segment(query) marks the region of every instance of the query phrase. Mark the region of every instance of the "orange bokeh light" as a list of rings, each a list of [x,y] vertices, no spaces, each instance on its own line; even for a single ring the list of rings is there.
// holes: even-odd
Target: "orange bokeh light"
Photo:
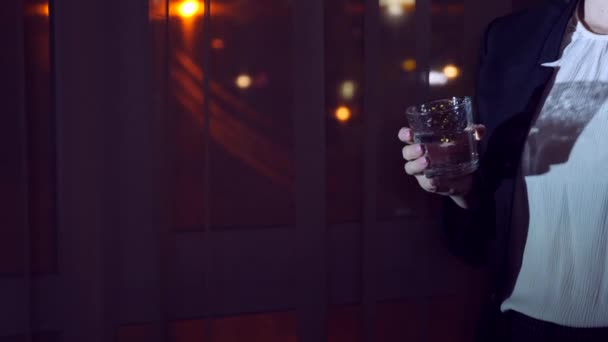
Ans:
[[[194,0],[186,0],[181,3],[178,8],[178,12],[181,17],[189,18],[203,12],[204,6],[204,4],[202,4],[198,1]]]
[[[444,66],[443,73],[450,79],[452,79],[458,77],[460,74],[460,69],[456,66],[451,64]]]
[[[214,38],[211,43],[212,48],[217,50],[222,49],[225,47],[224,41],[222,39],[218,38]]]
[[[347,106],[339,106],[336,110],[335,112],[335,116],[338,121],[343,122],[350,120],[351,116],[352,116],[351,111]]]
[[[245,89],[249,88],[252,84],[253,82],[252,77],[246,74],[240,74],[236,79],[235,84],[236,84],[238,88]]]
[[[402,62],[402,68],[404,71],[411,72],[415,70],[416,70],[417,64],[415,59],[409,58]]]
[[[166,10],[165,1],[158,0],[156,1],[152,1],[149,7],[149,20],[165,20],[167,16],[181,18],[183,22],[192,22],[199,17],[203,16],[208,10],[214,16],[230,14],[227,10],[227,6],[222,3],[218,3],[214,2],[208,9],[203,0],[167,0],[169,3],[169,11]]]
[[[42,4],[36,4],[26,5],[24,8],[24,13],[27,15],[34,16],[38,16],[49,17],[50,15],[49,3],[44,3]]]

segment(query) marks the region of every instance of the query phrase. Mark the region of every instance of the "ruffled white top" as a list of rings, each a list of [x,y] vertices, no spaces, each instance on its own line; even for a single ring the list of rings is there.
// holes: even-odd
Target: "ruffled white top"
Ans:
[[[514,310],[537,319],[571,327],[608,327],[608,35],[598,35],[589,30],[574,16],[565,35],[561,59],[543,66],[556,68],[554,77],[528,136],[522,158],[521,172],[516,190],[510,250],[511,266],[515,268],[513,292],[502,302],[501,311]],[[515,261],[523,253],[520,266]]]

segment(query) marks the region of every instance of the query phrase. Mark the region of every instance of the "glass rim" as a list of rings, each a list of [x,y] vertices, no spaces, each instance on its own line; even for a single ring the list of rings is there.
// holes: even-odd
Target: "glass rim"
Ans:
[[[407,115],[417,116],[432,115],[438,113],[444,112],[450,110],[458,109],[466,105],[470,105],[472,102],[471,96],[455,96],[453,97],[438,99],[426,102],[421,104],[409,106],[406,110]],[[433,104],[445,102],[445,103],[454,102],[454,100],[458,100],[461,102],[454,104],[448,105],[443,109],[424,112],[420,110],[424,106],[430,106]]]

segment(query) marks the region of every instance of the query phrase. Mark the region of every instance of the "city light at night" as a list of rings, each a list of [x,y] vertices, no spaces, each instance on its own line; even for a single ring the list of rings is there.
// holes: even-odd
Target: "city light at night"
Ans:
[[[340,87],[340,94],[343,99],[348,100],[352,99],[355,95],[356,87],[355,81],[348,80],[343,82],[342,83]]]
[[[179,5],[178,12],[180,16],[188,18],[197,15],[203,6],[198,2],[200,1],[192,0],[187,0],[185,1],[184,1]]]
[[[238,88],[245,89],[249,88],[252,84],[252,80],[251,76],[244,74],[240,74],[236,79],[236,85]]]
[[[415,0],[379,0],[379,4],[382,9],[383,7],[387,14],[393,17],[400,17],[405,13],[414,9],[415,7]]]
[[[351,111],[348,107],[344,106],[340,106],[336,109],[335,114],[335,116],[338,121],[343,122],[350,120],[352,113],[351,115]]]
[[[415,59],[409,58],[402,62],[402,69],[407,72],[411,72],[416,70],[417,64]]]
[[[433,70],[429,72],[429,77],[428,81],[430,86],[442,86],[447,84],[448,82],[448,77],[442,72],[441,72]]]
[[[393,16],[400,16],[402,15],[404,11],[401,5],[397,3],[393,3],[388,6],[387,7],[387,13]]]
[[[211,46],[213,49],[220,50],[224,48],[225,46],[224,42],[223,40],[218,38],[214,38],[211,42]]]
[[[49,5],[48,3],[44,3],[42,4],[33,4],[25,5],[24,8],[24,13],[27,15],[36,16],[49,17],[50,13]]]
[[[448,77],[449,79],[453,79],[459,76],[460,72],[459,68],[454,65],[450,64],[448,65],[446,65],[443,70],[444,75]]]

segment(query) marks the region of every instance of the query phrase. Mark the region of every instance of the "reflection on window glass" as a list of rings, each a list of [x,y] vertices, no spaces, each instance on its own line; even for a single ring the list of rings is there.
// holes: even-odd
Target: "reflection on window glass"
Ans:
[[[425,86],[419,78],[421,65],[429,65],[428,85],[430,91],[427,97],[434,99],[455,96],[471,95],[471,61],[464,60],[463,42],[464,20],[464,0],[433,0],[429,15],[432,28],[430,32],[417,32],[415,20],[429,20],[421,17],[427,13],[415,14],[415,0],[380,0],[383,20],[381,39],[383,64],[380,83],[383,87],[382,133],[379,139],[379,185],[378,216],[384,219],[393,217],[432,218],[439,208],[440,198],[424,193],[413,178],[405,175],[403,168],[405,162],[401,156],[402,144],[395,138],[399,128],[406,125],[405,110],[408,106],[426,100],[420,96],[425,93],[418,88]],[[417,41],[430,40],[429,61],[417,61],[415,57],[420,55],[416,48]],[[396,2],[401,4],[397,10]]]
[[[415,1],[402,1],[380,0],[380,31],[378,44],[381,48],[380,55],[381,64],[377,67],[379,71],[378,83],[382,88],[382,95],[379,109],[377,115],[381,116],[378,140],[378,215],[380,219],[396,217],[414,217],[423,216],[429,209],[430,196],[422,192],[413,178],[406,175],[403,167],[405,162],[401,153],[402,145],[397,138],[398,129],[406,125],[405,110],[408,106],[418,102],[419,98],[421,82],[418,78],[420,65],[424,64],[416,60],[418,54],[416,24],[417,17]]]
[[[208,218],[214,227],[269,226],[293,224],[293,159],[292,98],[291,9],[289,0],[242,1],[238,0],[212,1],[208,37],[208,47],[204,47],[203,22],[206,9],[203,1],[184,0],[169,2],[169,42],[165,45],[169,55],[169,115],[174,125],[174,179],[175,227],[180,230],[199,230]],[[150,17],[154,27],[163,27],[166,2],[150,0]],[[204,91],[203,67],[207,51],[209,55],[208,93]],[[209,146],[205,146],[204,132],[207,119],[209,123]],[[204,180],[209,171],[210,182],[207,195]],[[159,36],[164,33],[158,28],[154,35]],[[210,113],[203,113],[207,105]],[[157,48],[155,54],[164,53]],[[204,198],[209,198],[209,203],[204,203]],[[210,218],[203,217],[208,211]]]
[[[56,264],[55,254],[55,173],[54,116],[52,94],[51,60],[50,56],[51,52],[50,15],[48,2],[31,0],[23,2],[23,46],[25,86],[26,143],[27,191],[28,201],[31,260],[31,269],[35,274],[54,272]],[[22,218],[18,217],[8,229],[3,229],[0,238],[0,274],[15,274],[23,271],[23,241]],[[21,198],[25,189],[16,187],[16,183],[11,185],[1,196],[10,196],[5,200],[15,202],[15,198]],[[23,165],[19,158],[11,161],[11,165]],[[14,136],[18,142],[24,136]],[[15,79],[15,84],[22,84],[21,80]],[[16,134],[23,134],[15,126]],[[21,97],[15,97],[14,101],[21,101]],[[14,74],[19,79],[20,74]],[[19,215],[16,211],[11,213]]]
[[[26,5],[26,12],[31,9],[30,15],[26,13],[24,26],[27,111],[28,123],[28,158],[30,201],[30,215],[32,262],[33,271],[37,273],[46,272],[52,272],[55,268],[55,196],[55,157],[54,112],[52,96],[51,53],[51,39],[49,19],[49,4],[45,1],[27,0]]]
[[[199,2],[167,0],[169,4],[169,35],[166,49],[168,49],[168,91],[169,103],[166,114],[173,125],[174,153],[174,183],[172,188],[174,192],[175,224],[176,229],[197,229],[202,227],[204,220],[203,214],[205,211],[203,206],[205,169],[203,164],[205,151],[203,132],[204,115],[203,110],[204,97],[203,86],[203,73],[202,68],[204,47],[202,43],[204,6]],[[191,9],[184,13],[183,7]]]
[[[455,96],[471,95],[471,90],[468,83],[470,74],[464,74],[463,69],[467,68],[472,61],[464,61],[463,41],[464,35],[464,0],[440,0],[433,1],[432,14],[431,55],[429,81],[431,93],[431,99]]]
[[[217,3],[218,9],[217,15],[212,15],[211,26],[211,83],[210,87],[211,121],[211,219],[213,225],[218,227],[233,226],[261,226],[293,224],[294,218],[293,184],[294,178],[293,151],[292,104],[293,78],[291,0],[261,0],[255,1],[225,0]]]
[[[361,220],[363,179],[363,144],[364,134],[363,101],[363,28],[364,0],[336,0],[325,2],[325,82],[327,112],[326,116],[327,140],[327,207],[328,219],[330,223],[357,221]]]

